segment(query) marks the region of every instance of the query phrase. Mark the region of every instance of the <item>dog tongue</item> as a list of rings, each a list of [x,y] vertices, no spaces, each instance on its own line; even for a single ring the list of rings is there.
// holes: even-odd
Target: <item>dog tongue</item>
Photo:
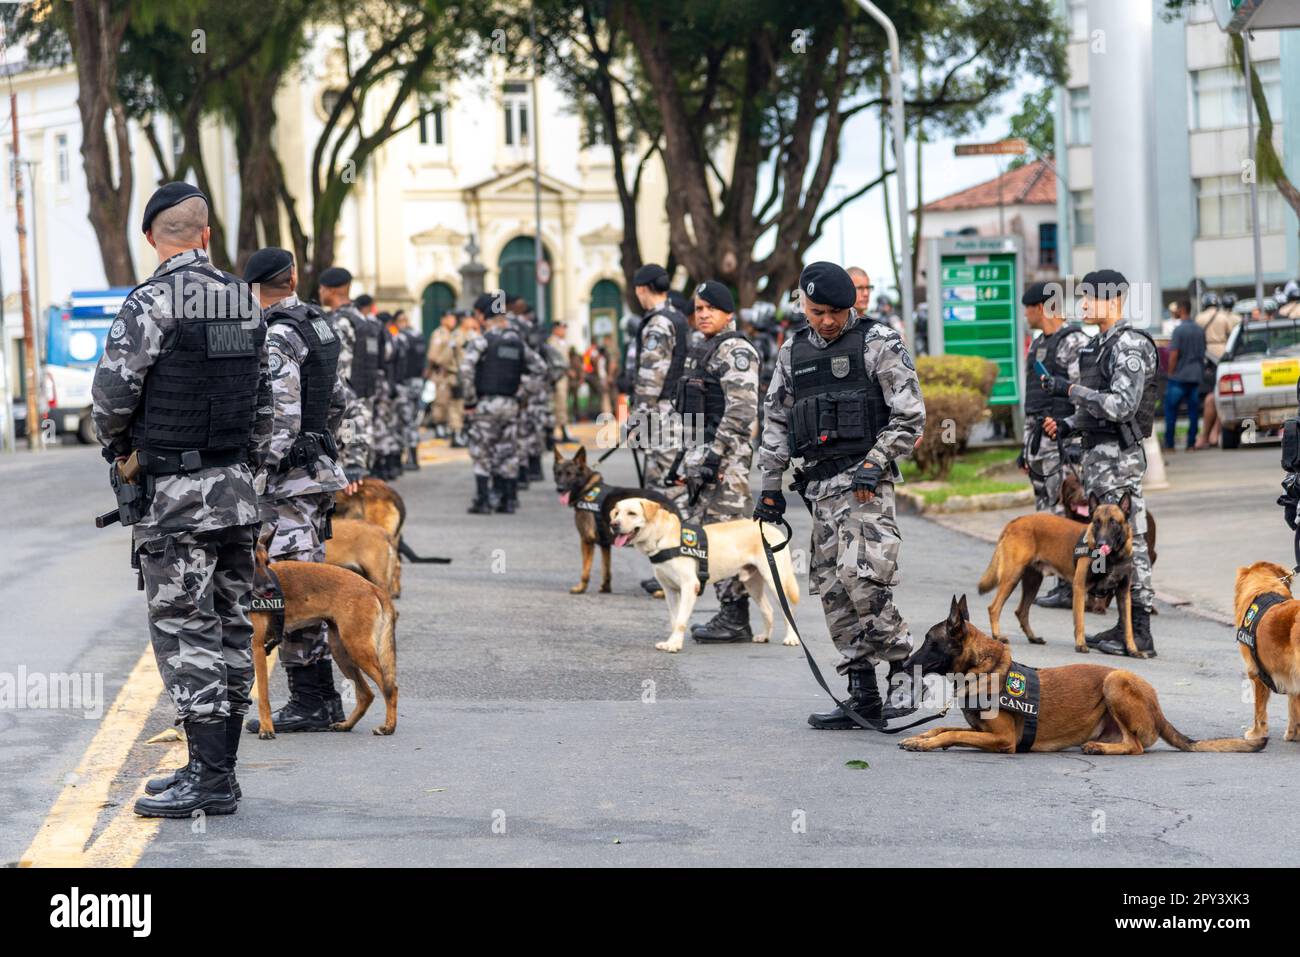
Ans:
[[[622,533],[615,536],[613,544],[617,547],[623,547],[627,542],[630,537],[628,533]]]
[[[1099,548],[1100,553],[1104,556],[1109,555],[1111,551],[1111,547],[1107,544],[1102,544]]]
[[[562,505],[568,505],[570,497],[570,493],[567,491],[564,492],[559,495],[559,500]]]
[[[1076,513],[1082,516],[1087,517],[1089,514],[1087,507],[1083,505],[1075,505],[1074,509]]]

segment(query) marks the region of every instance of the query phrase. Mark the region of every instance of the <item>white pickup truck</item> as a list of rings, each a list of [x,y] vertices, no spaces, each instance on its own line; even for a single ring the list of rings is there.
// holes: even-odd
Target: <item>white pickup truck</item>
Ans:
[[[1275,318],[1266,322],[1256,321],[1232,330],[1216,372],[1215,402],[1221,421],[1221,444],[1224,449],[1236,449],[1244,441],[1251,443],[1282,427],[1285,421],[1297,414],[1297,381],[1300,377],[1300,318]]]
[[[82,444],[93,444],[96,440],[91,414],[93,370],[55,365],[42,366],[42,392],[37,405],[43,419],[52,422],[55,434],[74,434]],[[27,409],[24,400],[14,400],[15,431],[18,436],[25,436]]]

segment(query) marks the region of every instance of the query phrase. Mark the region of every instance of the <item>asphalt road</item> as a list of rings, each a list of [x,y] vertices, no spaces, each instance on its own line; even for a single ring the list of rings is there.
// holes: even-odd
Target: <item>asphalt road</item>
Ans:
[[[121,763],[108,768],[107,796],[92,813],[96,835],[120,826],[141,845],[96,860],[150,866],[527,865],[1203,865],[1292,864],[1297,831],[1292,790],[1300,745],[1281,741],[1285,704],[1271,707],[1275,738],[1257,755],[1181,754],[1161,745],[1144,757],[1102,758],[1073,753],[1009,756],[962,752],[911,754],[878,733],[812,731],[805,714],[826,705],[797,648],[769,645],[688,646],[677,656],[653,650],[668,629],[665,608],[636,587],[649,565],[631,549],[616,552],[613,595],[570,596],[580,557],[569,511],[559,506],[549,481],[526,492],[515,517],[465,515],[471,484],[466,465],[454,461],[403,479],[409,541],[418,552],[451,555],[451,566],[406,566],[398,629],[400,702],[396,735],[372,736],[383,712],[378,701],[352,734],[283,735],[271,742],[245,737],[239,770],[245,797],[237,816],[165,823],[150,829],[121,814],[142,774],[160,762],[160,746],[142,742],[170,724],[169,705],[160,697]],[[125,532],[95,531],[89,517],[107,506],[99,459],[92,450],[69,448],[1,463],[0,672],[80,671],[103,675],[105,701],[111,703],[146,646],[143,602],[128,568]],[[1159,617],[1161,657],[1127,664],[1154,683],[1170,721],[1194,738],[1240,734],[1249,719],[1231,630],[1219,623],[1165,606]],[[0,863],[18,861],[112,709],[99,719],[63,710],[0,710]],[[897,598],[918,636],[945,615],[951,594],[968,591],[977,622],[985,611],[973,588],[991,553],[987,543],[924,520],[904,518],[903,584]],[[1034,610],[1046,647],[1031,647],[1012,631],[1017,659],[1037,666],[1116,660],[1074,654],[1068,613]],[[835,658],[815,601],[804,597],[797,619],[816,656],[828,670]],[[631,462],[620,452],[609,461],[612,481],[631,481]],[[790,510],[799,542],[807,541],[808,520],[796,501]],[[277,668],[271,696],[280,703],[286,691]],[[1209,527],[1199,547],[1213,548],[1216,534]],[[711,593],[696,615],[712,614]]]

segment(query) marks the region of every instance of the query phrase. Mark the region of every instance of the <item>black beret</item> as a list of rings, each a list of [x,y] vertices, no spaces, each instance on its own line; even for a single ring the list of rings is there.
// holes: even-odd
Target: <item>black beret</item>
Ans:
[[[685,315],[693,310],[693,300],[689,300],[680,292],[676,290],[670,290],[667,294],[669,303],[679,312]]]
[[[1079,295],[1090,295],[1098,299],[1107,300],[1120,297],[1128,292],[1128,282],[1121,272],[1111,269],[1101,269],[1086,273],[1081,282],[1079,288]]]
[[[266,247],[257,251],[251,255],[246,264],[243,277],[246,283],[260,283],[273,279],[292,267],[294,262],[292,254],[286,250],[278,247]]]
[[[331,288],[350,286],[353,276],[346,268],[335,266],[326,269],[319,275],[319,286]]]
[[[364,310],[374,303],[374,298],[368,294],[363,293],[355,297],[352,301],[353,305],[360,309]]]
[[[173,207],[190,198],[197,196],[208,202],[207,198],[197,187],[185,182],[174,182],[165,184],[157,189],[146,204],[143,216],[142,232],[147,233],[155,216],[160,212]]]
[[[505,314],[504,303],[496,292],[481,294],[473,303],[473,308],[481,313],[486,317]]]
[[[694,293],[695,297],[708,303],[716,308],[728,313],[735,313],[735,304],[730,290],[723,284],[715,280],[706,280],[697,286]]]
[[[811,302],[832,307],[836,309],[846,309],[854,305],[857,297],[857,291],[849,274],[839,265],[824,261],[808,264],[800,274],[799,287]]]
[[[1035,282],[1028,286],[1022,296],[1021,303],[1026,306],[1042,305],[1057,299],[1061,296],[1061,285],[1057,282]]]
[[[670,279],[662,266],[654,263],[648,263],[641,266],[634,275],[633,280],[634,286],[655,286]]]

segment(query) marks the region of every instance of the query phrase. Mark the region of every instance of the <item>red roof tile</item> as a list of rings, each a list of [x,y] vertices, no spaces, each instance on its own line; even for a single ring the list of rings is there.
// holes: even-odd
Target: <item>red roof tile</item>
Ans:
[[[1035,160],[995,178],[933,201],[924,206],[924,212],[935,212],[994,207],[998,206],[999,186],[1000,180],[1003,205],[1027,204],[1032,205],[1052,205],[1056,204],[1057,180],[1054,171],[1044,160]]]

